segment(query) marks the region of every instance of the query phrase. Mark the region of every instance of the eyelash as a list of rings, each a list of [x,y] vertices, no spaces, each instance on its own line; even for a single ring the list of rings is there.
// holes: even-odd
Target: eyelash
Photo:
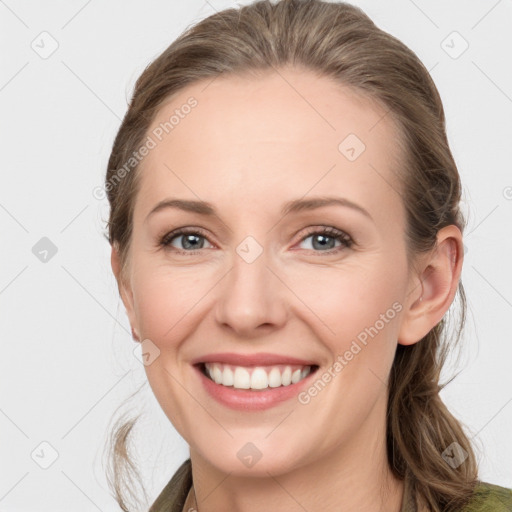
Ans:
[[[334,239],[340,241],[342,245],[333,249],[325,251],[316,251],[313,249],[309,249],[312,251],[319,254],[325,254],[329,255],[336,254],[342,250],[345,249],[351,248],[354,243],[351,237],[342,231],[332,227],[326,227],[322,228],[314,227],[309,229],[305,235],[301,238],[300,243],[312,235],[324,235]],[[189,255],[197,255],[202,250],[192,251],[187,251],[174,248],[170,249],[170,245],[173,240],[181,235],[185,235],[190,234],[197,235],[208,240],[208,238],[203,230],[199,228],[180,228],[178,229],[166,234],[161,240],[159,244],[162,247],[178,254]]]

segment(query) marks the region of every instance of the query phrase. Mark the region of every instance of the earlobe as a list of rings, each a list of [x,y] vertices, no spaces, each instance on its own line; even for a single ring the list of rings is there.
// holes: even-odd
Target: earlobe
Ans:
[[[462,234],[455,224],[443,228],[438,232],[436,248],[422,259],[421,274],[414,277],[410,285],[410,291],[403,316],[398,338],[398,343],[405,345],[411,345],[419,341],[431,331],[442,319],[452,303],[458,288],[463,260]]]
[[[120,254],[117,245],[113,243],[111,253],[111,267],[116,279],[119,293],[127,313],[131,327],[132,337],[135,341],[140,341],[140,337],[138,331],[134,309],[133,294],[130,285],[127,281],[126,277],[123,274]]]
[[[140,338],[136,330],[132,327],[131,326],[131,331],[132,337],[134,341],[140,342]]]

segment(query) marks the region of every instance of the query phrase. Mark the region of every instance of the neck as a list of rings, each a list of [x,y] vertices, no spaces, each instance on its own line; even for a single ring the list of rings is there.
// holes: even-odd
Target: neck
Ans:
[[[306,464],[294,468],[288,472],[257,478],[222,473],[191,448],[192,475],[195,489],[188,496],[184,511],[211,512],[222,510],[230,510],[236,512],[258,512],[271,507],[274,512],[303,512],[307,510],[321,510],[325,512],[372,512],[379,510],[390,512],[400,512],[405,483],[393,476],[387,461],[385,434],[385,411],[374,410],[350,439],[346,439],[328,453]],[[197,499],[197,506],[194,498],[194,493]],[[374,412],[379,416],[378,422]],[[380,424],[382,428],[374,428]]]

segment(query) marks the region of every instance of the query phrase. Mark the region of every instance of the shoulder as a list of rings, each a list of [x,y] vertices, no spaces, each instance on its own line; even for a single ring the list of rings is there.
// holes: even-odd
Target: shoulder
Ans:
[[[151,506],[148,512],[181,512],[192,483],[191,462],[188,458],[179,468]],[[478,481],[475,487],[472,499],[464,508],[462,512],[512,512],[512,489],[511,489],[486,482]]]
[[[188,458],[179,468],[158,496],[149,509],[149,512],[181,512],[184,506],[187,495],[191,487],[192,483],[191,461]]]
[[[486,482],[479,481],[475,487],[473,497],[463,510],[463,512],[512,512],[512,489],[511,489]]]

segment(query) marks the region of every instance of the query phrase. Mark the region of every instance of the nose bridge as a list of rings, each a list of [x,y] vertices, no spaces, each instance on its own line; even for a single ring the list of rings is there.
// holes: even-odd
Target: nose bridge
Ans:
[[[283,286],[268,267],[272,265],[270,252],[252,236],[247,236],[234,248],[231,270],[225,278],[221,293],[217,303],[216,314],[217,321],[222,324],[229,325],[233,330],[248,336],[260,326],[279,325],[285,321],[286,313],[285,293]]]

